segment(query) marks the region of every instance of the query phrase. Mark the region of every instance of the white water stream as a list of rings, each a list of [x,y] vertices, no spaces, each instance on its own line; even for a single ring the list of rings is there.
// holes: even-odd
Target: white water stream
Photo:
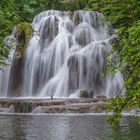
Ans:
[[[32,37],[29,42],[25,55],[23,75],[23,83],[21,91],[23,97],[46,97],[50,96],[63,97],[75,97],[80,94],[78,93],[82,90],[90,92],[95,96],[99,96],[101,95],[109,97],[114,97],[116,93],[120,91],[123,85],[123,78],[122,73],[118,72],[113,76],[110,74],[103,76],[103,74],[106,70],[106,57],[110,52],[112,48],[110,41],[113,37],[113,30],[109,23],[105,21],[104,17],[101,13],[93,11],[83,11],[67,12],[55,11],[51,10],[49,11],[41,13],[34,18],[32,25],[35,31]],[[7,83],[5,88],[2,85],[9,81],[3,82],[3,76],[5,75],[0,72],[0,92],[7,92]],[[8,80],[10,75],[7,74]],[[10,73],[5,71],[4,73]],[[1,95],[2,96],[7,94]]]

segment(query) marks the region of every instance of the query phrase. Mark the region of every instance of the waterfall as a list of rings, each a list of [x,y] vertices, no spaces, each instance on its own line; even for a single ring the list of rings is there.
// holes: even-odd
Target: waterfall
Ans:
[[[8,59],[4,58],[5,60],[5,66],[2,66],[1,70],[0,71],[0,97],[7,97],[8,90],[9,86],[9,83],[11,68],[13,60],[14,52],[15,54],[16,44],[16,39],[14,38],[14,34],[15,30],[14,28],[12,35],[6,37],[3,42],[4,47],[9,50],[8,58],[6,58]]]
[[[106,72],[107,67],[106,63],[106,59],[107,55],[111,52],[112,46],[111,41],[113,38],[114,31],[109,23],[107,22],[102,14],[96,11],[86,11],[82,10],[73,12],[64,12],[52,10],[48,10],[50,11],[43,12],[37,15],[34,19],[32,25],[34,32],[28,44],[24,57],[23,81],[20,96],[29,97],[46,97],[50,96],[61,97],[75,97],[80,96],[82,90],[92,94],[92,97],[96,96],[100,96],[113,97],[119,92],[123,85],[123,75],[118,71],[115,75],[110,74],[104,75],[102,74]],[[0,78],[0,89],[1,87],[1,83],[3,78]]]

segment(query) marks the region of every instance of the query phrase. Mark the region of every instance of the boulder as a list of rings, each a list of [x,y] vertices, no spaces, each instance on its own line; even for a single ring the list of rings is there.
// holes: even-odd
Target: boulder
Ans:
[[[69,57],[67,65],[68,65],[69,73],[69,85],[68,83],[69,87],[69,90],[71,93],[75,91],[76,90],[77,90],[79,83],[79,63],[78,56],[77,55],[73,55]]]
[[[107,97],[102,95],[101,96],[97,96],[96,98],[101,99],[106,99]]]
[[[93,98],[93,91],[81,90],[80,89],[79,96],[81,98]]]

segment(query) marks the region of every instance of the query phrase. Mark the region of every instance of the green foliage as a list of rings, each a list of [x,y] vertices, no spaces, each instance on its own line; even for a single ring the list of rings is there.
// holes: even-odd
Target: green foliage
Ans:
[[[59,0],[59,4],[61,8],[59,9],[62,10],[71,10],[69,11],[79,10],[85,8],[85,7],[88,3],[88,0]]]
[[[15,11],[14,4],[14,0],[5,1],[3,0],[1,1],[0,2],[0,64],[3,65],[5,64],[3,60],[5,58],[8,56],[8,51],[9,53],[8,49],[3,46],[3,41],[5,37],[11,33],[11,29],[15,26],[14,25],[18,23],[18,17],[16,15],[14,9]]]
[[[113,52],[114,50],[118,52],[118,56],[117,57],[120,61],[119,63],[115,63],[109,67],[109,71],[113,72],[113,73],[118,70],[122,70],[121,71],[124,75],[125,82],[124,87],[126,91],[125,95],[121,96],[120,96],[123,89],[121,89],[116,98],[110,100],[110,104],[108,108],[108,111],[112,111],[114,115],[109,118],[109,123],[116,126],[119,124],[119,120],[121,116],[121,112],[135,108],[140,108],[140,13],[140,1],[138,0],[120,0],[122,1],[116,0],[111,1],[109,0],[89,0],[89,4],[86,9],[93,10],[95,10],[103,12],[107,18],[113,25],[117,30],[119,44],[118,48],[114,43],[115,46],[112,51]]]
[[[29,40],[31,35],[33,32],[33,30],[31,24],[27,23],[28,22],[24,22],[22,23],[21,23],[16,26],[17,34],[18,42],[17,51],[22,55],[23,54],[25,50],[26,44]]]
[[[111,0],[113,1],[107,0],[89,0],[89,4],[86,9],[98,11],[103,12],[106,16],[109,21],[111,21],[112,24],[116,27],[128,26],[139,18],[140,14],[139,16],[140,8],[139,10],[140,2],[140,1],[136,0],[120,0],[122,1],[116,0]]]
[[[75,10],[79,9],[84,8],[88,0],[1,0],[0,3],[0,64],[4,64],[2,58],[5,57],[5,59],[8,55],[8,50],[3,47],[3,43],[2,43],[5,37],[11,33],[15,25],[19,24],[23,22],[27,22],[31,23],[35,15],[43,11],[45,11],[49,9],[64,10]],[[21,45],[22,47],[22,42]]]

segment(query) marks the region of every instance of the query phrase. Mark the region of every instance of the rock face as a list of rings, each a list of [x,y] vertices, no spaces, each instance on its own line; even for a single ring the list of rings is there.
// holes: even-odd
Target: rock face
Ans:
[[[73,20],[76,26],[77,25],[81,22],[81,20],[80,15],[78,11],[74,12],[74,15]]]
[[[22,96],[18,93],[21,91],[21,87],[23,80],[22,82],[23,77],[22,76],[23,74],[24,55],[26,48],[27,45],[30,37],[33,31],[33,30],[30,24],[28,23],[22,23],[18,25],[14,28],[13,35],[16,39],[17,41],[17,45],[14,56],[13,61],[11,68],[11,73],[10,71],[11,75],[9,81],[8,97],[9,96]]]
[[[90,30],[91,30],[90,27],[91,26],[87,26],[89,25],[85,23],[83,24],[78,25],[75,32],[76,40],[80,46],[81,45],[83,47],[89,44],[89,42],[90,44],[92,40],[93,42],[92,38]]]
[[[41,41],[40,39],[41,43],[45,44],[46,41],[50,42],[54,39],[52,38],[55,38],[58,33],[58,18],[55,16],[51,17],[50,17],[44,20],[46,21],[42,23],[42,25],[39,30],[41,39]],[[46,39],[47,37],[47,41]]]
[[[25,22],[20,24],[19,24],[14,28],[13,33],[13,34],[17,41],[17,45],[15,55],[15,57],[22,57],[24,54],[29,40],[32,33],[33,33],[33,29],[31,25],[31,24]]]
[[[8,96],[21,96],[17,94],[21,90],[20,87],[21,89],[22,79],[22,75],[21,77],[23,70],[23,58],[19,56],[19,58],[16,54],[16,58],[15,56],[14,61],[11,68],[11,74],[9,82],[9,92]]]
[[[78,88],[79,78],[79,66],[78,57],[74,55],[70,57],[68,61],[68,65],[67,63],[69,70],[69,89],[71,93],[77,89]]]
[[[93,98],[93,94],[94,96],[93,91],[81,90],[80,89],[79,96],[81,98]]]

